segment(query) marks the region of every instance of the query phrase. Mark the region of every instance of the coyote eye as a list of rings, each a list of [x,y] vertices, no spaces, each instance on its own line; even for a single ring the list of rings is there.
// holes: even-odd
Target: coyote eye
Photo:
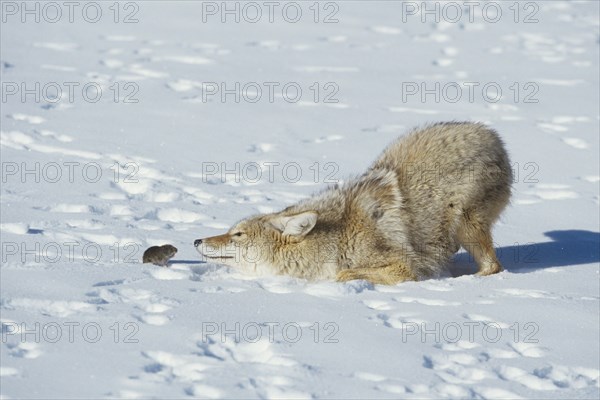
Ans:
[[[243,235],[243,232],[237,232],[232,235],[235,236],[239,237]]]

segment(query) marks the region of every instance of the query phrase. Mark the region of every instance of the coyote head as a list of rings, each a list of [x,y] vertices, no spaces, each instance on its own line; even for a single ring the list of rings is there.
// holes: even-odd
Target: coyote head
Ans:
[[[291,215],[285,215],[285,211],[280,213],[250,217],[237,223],[224,234],[195,240],[194,245],[200,254],[208,260],[234,267],[256,272],[265,268],[272,271],[283,268],[287,254],[296,246],[300,244],[314,227],[317,221],[318,215],[315,211],[306,211]]]

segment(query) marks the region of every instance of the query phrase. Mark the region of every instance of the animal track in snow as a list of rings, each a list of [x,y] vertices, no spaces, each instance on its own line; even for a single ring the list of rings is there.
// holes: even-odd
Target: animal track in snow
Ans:
[[[495,399],[502,400],[500,399],[513,400],[518,400],[523,398],[510,391],[504,389],[492,387],[479,387],[477,386],[473,388],[474,392],[483,398],[488,399]]]
[[[459,302],[453,301],[449,301],[438,299],[415,298],[413,297],[398,297],[394,299],[403,303],[415,303],[430,306],[458,306],[462,304]]]
[[[540,391],[557,389],[553,382],[549,380],[542,379],[537,376],[517,367],[503,365],[496,370],[499,377],[505,380],[516,382],[530,389]]]
[[[77,301],[62,301],[27,298],[12,298],[2,302],[2,307],[10,309],[20,309],[52,317],[66,317],[78,314],[82,312],[86,313],[94,311],[95,307],[89,303]]]
[[[509,296],[525,298],[538,298],[555,299],[559,297],[554,295],[550,293],[545,291],[534,289],[514,289],[510,288],[508,289],[495,289],[495,291],[502,293]]]
[[[388,110],[392,112],[399,113],[410,113],[428,115],[434,115],[439,113],[440,112],[436,110],[426,109],[412,108],[396,106],[391,106],[393,107],[388,107]]]
[[[408,392],[409,390],[404,386],[397,384],[383,383],[385,384],[381,384],[374,386],[377,390],[389,393],[396,395],[400,394],[404,394]]]
[[[458,55],[459,51],[456,47],[451,47],[449,46],[442,49],[442,53],[447,56],[452,57]]]
[[[294,291],[290,286],[291,279],[287,279],[283,277],[269,278],[271,277],[266,277],[257,282],[260,287],[269,292],[279,294],[293,293]]]
[[[323,136],[318,138],[314,140],[314,143],[320,143],[336,141],[343,140],[344,138],[343,136],[339,135],[328,135],[330,136],[323,137]]]
[[[537,83],[545,85],[556,86],[570,86],[568,87],[575,86],[586,82],[584,80],[576,79],[571,80],[551,79],[537,79]]]
[[[186,92],[195,89],[202,89],[204,86],[202,82],[195,81],[184,79],[177,79],[179,80],[172,81],[167,83],[166,86],[170,89],[176,92]]]
[[[54,65],[48,64],[41,64],[40,68],[49,70],[65,72],[73,72],[77,71],[77,68],[69,66]]]
[[[55,132],[49,130],[43,129],[39,130],[34,131],[44,137],[52,138],[61,142],[68,143],[73,141],[73,137],[63,134],[59,134]]]
[[[524,191],[523,194],[531,195],[543,200],[558,200],[575,199],[579,197],[579,196],[576,192],[569,190],[569,186],[565,185],[547,184],[538,184],[533,187],[532,190]]]
[[[79,48],[79,44],[68,42],[36,42],[33,47],[43,48],[55,51],[66,52],[77,50]]]
[[[454,62],[454,60],[450,58],[441,58],[439,59],[435,60],[434,59],[433,64],[441,67],[447,67],[453,64]]]
[[[348,39],[348,37],[344,35],[332,35],[334,36],[330,36],[319,38],[319,40],[328,42],[333,43],[342,43],[347,41]]]
[[[84,214],[89,214],[92,210],[90,206],[81,204],[68,204],[62,203],[51,207],[47,207],[46,211],[54,213],[63,213]]]
[[[445,281],[435,281],[431,280],[433,281],[426,281],[421,283],[420,287],[427,290],[438,292],[449,292],[454,290],[451,283],[449,283]]]
[[[183,186],[182,190],[189,195],[195,200],[200,203],[205,204],[211,204],[214,202],[215,196],[200,189],[195,187]],[[199,177],[193,174],[189,174],[187,175],[194,178]],[[204,179],[201,175],[200,177]],[[209,181],[206,182],[209,183]]]
[[[390,304],[388,302],[380,300],[363,300],[363,304],[365,304],[368,308],[376,310],[382,310],[380,311],[390,310],[391,308]]]
[[[590,175],[588,176],[584,176],[582,179],[586,181],[591,183],[595,183],[600,182],[600,176],[596,175]]]
[[[299,72],[318,73],[328,72],[331,73],[337,73],[358,72],[360,68],[354,67],[345,67],[323,66],[300,66],[293,69]]]
[[[381,375],[365,372],[356,372],[353,376],[359,379],[371,382],[381,382],[387,379],[387,378]]]
[[[212,366],[203,363],[196,357],[188,355],[178,355],[164,351],[145,351],[141,354],[151,362],[144,367],[144,373],[164,379],[165,381],[178,380],[189,383],[198,382],[205,380],[205,371]]]
[[[127,196],[122,193],[112,192],[103,192],[105,193],[101,193],[97,194],[97,197],[104,200],[127,200]]]
[[[462,386],[446,383],[440,383],[432,386],[432,392],[436,397],[441,398],[467,398],[472,397],[472,391],[469,389]]]
[[[481,353],[481,356],[488,359],[498,358],[501,359],[506,359],[517,358],[521,356],[516,352],[512,350],[507,350],[499,348],[489,348]]]
[[[230,225],[218,222],[203,222],[202,225],[208,228],[219,230],[225,230],[230,228]]]
[[[111,69],[121,68],[124,64],[122,61],[115,59],[104,59],[100,61],[100,63]]]
[[[325,107],[341,109],[345,109],[350,107],[350,105],[345,103],[337,102],[336,103],[332,102],[321,102],[307,101],[301,100],[294,103],[298,106],[305,107]]]
[[[1,223],[0,228],[3,233],[8,233],[22,235],[27,234],[29,231],[29,225],[24,223]]]
[[[100,282],[95,285],[98,289],[90,292],[86,295],[90,298],[90,303],[101,304],[105,307],[112,304],[130,304],[134,309],[131,315],[138,320],[146,324],[160,326],[167,324],[171,318],[163,314],[171,309],[179,303],[175,300],[164,298],[151,291],[143,289],[136,289],[128,287],[119,287],[120,283],[116,283],[116,285],[106,285],[106,282]],[[141,311],[141,314],[135,310]]]
[[[107,41],[120,42],[132,42],[137,40],[138,39],[134,36],[130,35],[107,35],[103,36],[103,39]]]
[[[559,116],[555,116],[550,119],[551,123],[556,124],[569,124],[585,122],[589,122],[589,118],[585,116],[577,116],[557,115]]]
[[[568,128],[562,125],[552,123],[544,122],[540,122],[536,124],[542,131],[549,132],[564,132],[568,131]]]
[[[531,343],[519,342],[514,343],[510,343],[509,345],[515,352],[519,354],[519,356],[525,357],[538,358],[545,356],[548,350],[536,344]]]
[[[374,26],[370,28],[373,32],[386,35],[398,35],[403,33],[402,29],[394,27],[386,26]]]
[[[579,138],[567,137],[562,139],[564,143],[568,145],[577,149],[586,149],[589,147],[588,143],[584,140]]]
[[[443,353],[430,356],[424,356],[424,367],[436,371],[436,375],[449,384],[473,384],[479,381],[489,378],[493,378],[493,374],[487,370],[472,366],[478,364],[477,358],[465,353],[457,353],[445,354]]]
[[[42,353],[40,349],[40,344],[33,342],[22,342],[17,344],[7,344],[8,348],[10,349],[9,354],[14,357],[30,359],[34,359],[39,357]]]
[[[310,283],[306,285],[304,292],[310,295],[318,297],[333,299],[353,294],[361,293],[366,290],[373,290],[373,284],[363,280],[348,281],[342,284],[335,282],[326,282]]]
[[[145,194],[145,200],[149,202],[164,203],[170,203],[179,200],[180,196],[177,192],[165,192],[155,191],[151,191]]]
[[[586,388],[598,388],[600,381],[600,370],[591,368],[577,367],[570,367],[558,365],[553,365],[535,369],[532,374],[540,378],[550,380],[556,387],[563,388],[583,389]]]
[[[222,391],[215,387],[209,385],[203,384],[195,384],[186,389],[186,393],[191,396],[195,398],[206,399],[218,399],[222,397]]]
[[[203,65],[210,64],[214,63],[214,60],[209,59],[205,57],[197,56],[175,55],[168,56],[154,57],[150,60],[154,62],[161,61],[165,61],[185,64],[194,65]]]
[[[414,328],[416,324],[417,325],[426,325],[428,321],[413,317],[412,314],[402,313],[386,314],[388,313],[381,313],[376,316],[378,320],[383,322],[384,325],[391,328],[403,330],[409,326]]]
[[[248,46],[253,47],[257,47],[269,50],[273,50],[272,51],[281,49],[283,46],[279,41],[275,40],[263,40],[261,41],[252,41],[245,44]]]
[[[192,223],[202,219],[206,219],[206,216],[192,211],[183,210],[178,208],[167,208],[158,210],[156,215],[158,220],[167,222],[182,223]]]
[[[189,278],[189,274],[182,271],[177,271],[172,267],[168,268],[162,267],[157,267],[150,271],[150,275],[156,279],[161,280],[181,280]]]
[[[163,72],[149,69],[144,67],[140,64],[132,64],[123,69],[124,71],[129,72],[134,75],[127,76],[129,79],[136,80],[155,79],[168,77],[168,73]]]
[[[429,34],[418,35],[414,35],[412,38],[413,41],[420,42],[426,42],[443,43],[448,42],[452,40],[452,36],[449,35],[444,33],[438,32],[433,32]]]
[[[275,147],[273,144],[269,143],[257,143],[259,144],[254,144],[249,147],[248,152],[255,153],[267,153],[272,151]]]
[[[61,154],[67,156],[73,156],[88,159],[100,159],[102,155],[92,152],[79,150],[75,150],[59,147],[46,145],[38,143],[30,136],[18,131],[12,131],[8,132],[0,132],[0,145],[19,150],[31,150],[43,153],[52,154]]]
[[[115,205],[111,205],[109,212],[109,216],[110,215],[114,217],[128,217],[133,215],[134,213],[131,207],[125,205],[121,205],[117,204]]]
[[[389,125],[385,125],[377,126],[370,128],[363,128],[362,131],[365,132],[389,133],[391,133],[402,132],[406,130],[406,126],[402,125],[395,125],[391,124]]]
[[[312,367],[301,364],[287,356],[276,351],[277,339],[273,343],[263,336],[255,342],[236,342],[232,339],[216,341],[212,337],[208,337],[196,343],[199,351],[200,362],[211,366],[211,375],[221,374],[225,373],[229,376],[235,376],[238,380],[238,385],[249,380],[257,383],[252,385],[255,389],[259,397],[268,398],[312,398],[312,395],[296,388],[293,376],[299,373],[310,373]]]
[[[481,322],[485,324],[494,324],[492,325],[501,329],[508,329],[510,325],[496,320],[493,318],[477,314],[463,314],[463,317],[468,320],[472,321]]]
[[[19,374],[19,370],[15,368],[3,366],[0,366],[0,377],[7,377],[18,376]]]
[[[18,121],[23,121],[35,125],[40,124],[46,121],[43,117],[18,113],[16,114],[10,114],[6,116],[9,118]]]
[[[452,351],[450,352],[469,350],[476,348],[481,347],[481,345],[477,343],[464,340],[458,340],[457,342],[451,343],[440,343],[435,345],[435,347],[439,348],[445,351]]]
[[[167,324],[170,320],[168,317],[160,314],[151,313],[147,313],[137,317],[138,320],[149,325],[161,326]]]

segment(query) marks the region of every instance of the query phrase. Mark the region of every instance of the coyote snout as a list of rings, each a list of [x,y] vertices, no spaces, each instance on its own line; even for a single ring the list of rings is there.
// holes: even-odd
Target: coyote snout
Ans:
[[[194,241],[194,245],[203,256],[210,259],[224,259],[233,258],[233,255],[226,255],[226,253],[233,253],[235,250],[233,242],[230,234],[221,235],[202,239],[198,239]]]
[[[491,234],[491,227],[510,200],[512,173],[508,157],[501,140],[494,131],[482,124],[453,122],[436,124],[413,132],[391,144],[364,174],[340,186],[331,187],[311,198],[273,214],[254,216],[236,223],[226,234],[196,240],[194,244],[198,251],[209,260],[250,271],[283,274],[310,279],[335,279],[341,280],[365,279],[375,283],[390,284],[436,276],[444,270],[445,264],[461,246],[472,254],[479,266],[479,275],[493,274],[502,270],[494,251]]]

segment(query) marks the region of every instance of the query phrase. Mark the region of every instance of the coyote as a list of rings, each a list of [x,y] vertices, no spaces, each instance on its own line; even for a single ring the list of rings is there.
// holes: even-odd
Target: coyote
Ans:
[[[236,223],[226,234],[195,240],[194,244],[200,254],[208,260],[258,273],[283,274],[312,280],[333,279],[344,281],[362,279],[378,284],[390,284],[439,276],[446,269],[445,265],[462,246],[473,256],[479,267],[478,275],[488,275],[502,271],[493,246],[491,227],[510,200],[512,171],[503,143],[495,131],[481,123],[459,122],[444,122],[416,129],[389,145],[364,174],[343,184],[330,187],[318,194],[276,213],[254,216]]]

